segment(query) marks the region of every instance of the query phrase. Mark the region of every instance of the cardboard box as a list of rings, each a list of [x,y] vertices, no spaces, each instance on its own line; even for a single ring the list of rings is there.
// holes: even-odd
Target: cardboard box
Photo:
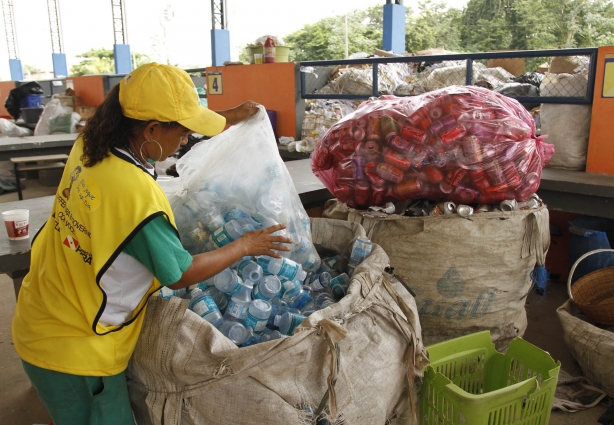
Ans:
[[[81,120],[88,120],[94,113],[96,109],[96,106],[75,106],[73,110],[81,116]]]
[[[56,98],[60,101],[61,105],[70,107],[74,107],[75,102],[75,98],[72,96],[54,96],[54,98]]]
[[[502,58],[498,59],[488,59],[487,64],[488,68],[500,67],[517,77],[525,73],[525,58]],[[505,52],[510,50],[495,50],[490,52]]]

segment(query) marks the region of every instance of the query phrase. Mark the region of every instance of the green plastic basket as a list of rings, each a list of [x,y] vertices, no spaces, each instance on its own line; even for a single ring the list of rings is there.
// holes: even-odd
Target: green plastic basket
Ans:
[[[489,330],[457,338],[427,347],[432,364],[426,369],[420,393],[420,409],[421,425],[548,425],[553,400],[560,368],[560,362],[555,362],[548,353],[519,338],[512,340],[506,354],[498,353],[491,341]]]

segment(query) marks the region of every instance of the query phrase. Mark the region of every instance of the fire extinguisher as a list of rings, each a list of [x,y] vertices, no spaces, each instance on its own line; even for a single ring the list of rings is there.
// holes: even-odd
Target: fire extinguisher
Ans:
[[[265,42],[264,47],[264,62],[267,63],[275,63],[275,56],[276,56],[275,52],[276,48],[274,40],[270,37],[268,37]]]

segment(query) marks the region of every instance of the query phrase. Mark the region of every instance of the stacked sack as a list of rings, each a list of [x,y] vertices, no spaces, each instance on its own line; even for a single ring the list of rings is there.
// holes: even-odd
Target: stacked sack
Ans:
[[[308,316],[341,300],[347,292],[353,270],[371,254],[372,244],[366,237],[357,237],[348,260],[337,254],[323,259],[318,270],[309,274],[303,270],[301,265],[287,258],[278,259],[266,256],[244,257],[232,266],[211,278],[187,289],[175,290],[163,287],[159,296],[169,300],[172,296],[190,299],[189,309],[208,321],[237,346],[246,346],[290,336],[294,331]]]
[[[494,204],[506,200],[524,201],[538,189],[542,168],[548,163],[554,151],[553,146],[543,142],[547,136],[536,137],[534,119],[517,101],[479,87],[454,86],[418,96],[406,98],[386,96],[363,103],[354,113],[347,116],[329,130],[316,147],[311,162],[313,172],[339,200],[357,208],[410,199],[446,200],[464,204],[475,203]]]

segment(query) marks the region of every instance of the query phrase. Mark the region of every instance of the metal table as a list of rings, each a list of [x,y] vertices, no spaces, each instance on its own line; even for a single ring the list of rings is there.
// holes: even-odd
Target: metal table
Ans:
[[[76,139],[79,134],[72,133],[70,134],[58,134],[42,136],[16,137],[0,138],[0,160],[10,160],[11,157],[17,157],[47,155],[56,154],[69,154]]]
[[[31,243],[34,236],[50,216],[54,196],[43,197],[0,204],[0,211],[5,211],[13,209],[26,209],[30,210],[29,227],[30,236],[29,240],[10,241],[5,230],[0,230],[0,273],[6,274],[13,279],[16,296],[23,280],[29,269]],[[306,208],[320,204],[333,197],[320,181],[312,173],[309,160],[297,160],[285,164],[293,180],[296,189],[303,204]]]

